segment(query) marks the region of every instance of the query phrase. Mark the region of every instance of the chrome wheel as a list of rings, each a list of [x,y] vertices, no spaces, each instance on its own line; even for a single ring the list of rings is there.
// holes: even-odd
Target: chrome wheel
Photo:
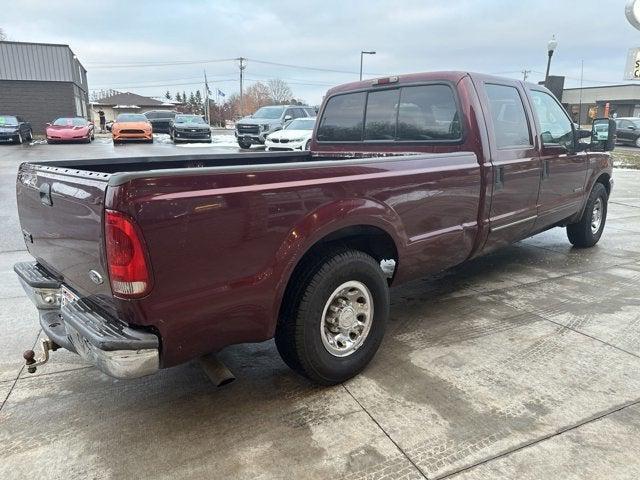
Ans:
[[[593,207],[591,219],[591,230],[594,235],[599,231],[602,222],[603,214],[603,205],[602,198],[598,198],[595,202]]]
[[[329,353],[337,357],[345,357],[351,355],[362,345],[369,333],[373,318],[373,300],[370,292],[366,285],[358,281],[350,281],[342,284],[331,294],[324,307],[320,329],[321,338],[324,346]]]

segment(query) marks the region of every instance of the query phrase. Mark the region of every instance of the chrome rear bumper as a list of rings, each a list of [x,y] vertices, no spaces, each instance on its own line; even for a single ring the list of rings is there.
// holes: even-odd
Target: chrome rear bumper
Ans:
[[[14,270],[18,276],[25,291],[38,310],[43,331],[55,344],[78,354],[108,375],[118,378],[135,378],[155,373],[159,368],[159,340],[155,334],[131,327],[119,319],[113,318],[91,305],[89,301],[83,298],[63,299],[62,289],[68,290],[61,281],[52,276],[41,266],[33,262],[23,262],[15,265]]]

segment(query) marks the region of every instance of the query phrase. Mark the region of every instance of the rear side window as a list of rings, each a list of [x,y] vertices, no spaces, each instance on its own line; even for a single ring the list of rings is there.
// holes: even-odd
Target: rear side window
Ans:
[[[423,86],[409,87],[402,88],[398,116],[397,139],[404,141],[445,140],[458,140],[461,136],[461,129],[460,120],[453,92],[451,88],[445,85],[427,85]]]
[[[397,89],[370,92],[367,100],[365,128],[364,136],[365,140],[394,140],[396,137],[396,130],[397,110],[400,91]]]
[[[362,136],[365,100],[366,100],[366,92],[353,93],[335,96],[329,99],[325,108],[321,123],[318,129],[317,138],[321,141],[362,141]]]
[[[491,84],[487,84],[485,87],[489,102],[489,106],[495,133],[496,143],[498,149],[504,149],[514,147],[530,146],[532,142],[526,115],[522,100],[517,89],[511,86]]]

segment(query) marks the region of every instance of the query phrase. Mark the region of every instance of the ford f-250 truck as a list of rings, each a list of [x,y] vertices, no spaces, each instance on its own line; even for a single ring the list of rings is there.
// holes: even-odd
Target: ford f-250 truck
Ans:
[[[518,81],[459,71],[405,75],[343,85],[329,90],[322,105],[309,152],[152,157],[23,163],[17,177],[18,209],[26,245],[35,260],[14,268],[39,310],[46,352],[59,346],[78,353],[112,376],[127,378],[141,376],[215,352],[231,344],[273,339],[285,363],[321,385],[339,383],[362,371],[381,343],[389,311],[389,287],[460,263],[553,227],[566,227],[569,241],[577,247],[592,247],[602,236],[612,184],[612,158],[615,124],[608,119],[598,120],[593,131],[576,130],[563,108],[546,88]],[[32,352],[26,359],[30,371],[46,359],[34,360]],[[602,139],[601,125],[608,129],[606,141]]]

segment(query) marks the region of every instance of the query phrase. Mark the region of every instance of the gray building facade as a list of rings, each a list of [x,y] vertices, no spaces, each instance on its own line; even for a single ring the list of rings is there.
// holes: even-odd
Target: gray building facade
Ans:
[[[68,45],[0,41],[0,114],[20,115],[32,124],[34,133],[43,134],[46,123],[63,116],[74,116],[90,118],[86,69],[82,65]]]
[[[594,118],[602,117],[606,115],[621,117],[640,117],[640,84],[623,84],[615,85],[564,89],[562,101],[568,111],[575,121],[583,125],[590,124]]]

